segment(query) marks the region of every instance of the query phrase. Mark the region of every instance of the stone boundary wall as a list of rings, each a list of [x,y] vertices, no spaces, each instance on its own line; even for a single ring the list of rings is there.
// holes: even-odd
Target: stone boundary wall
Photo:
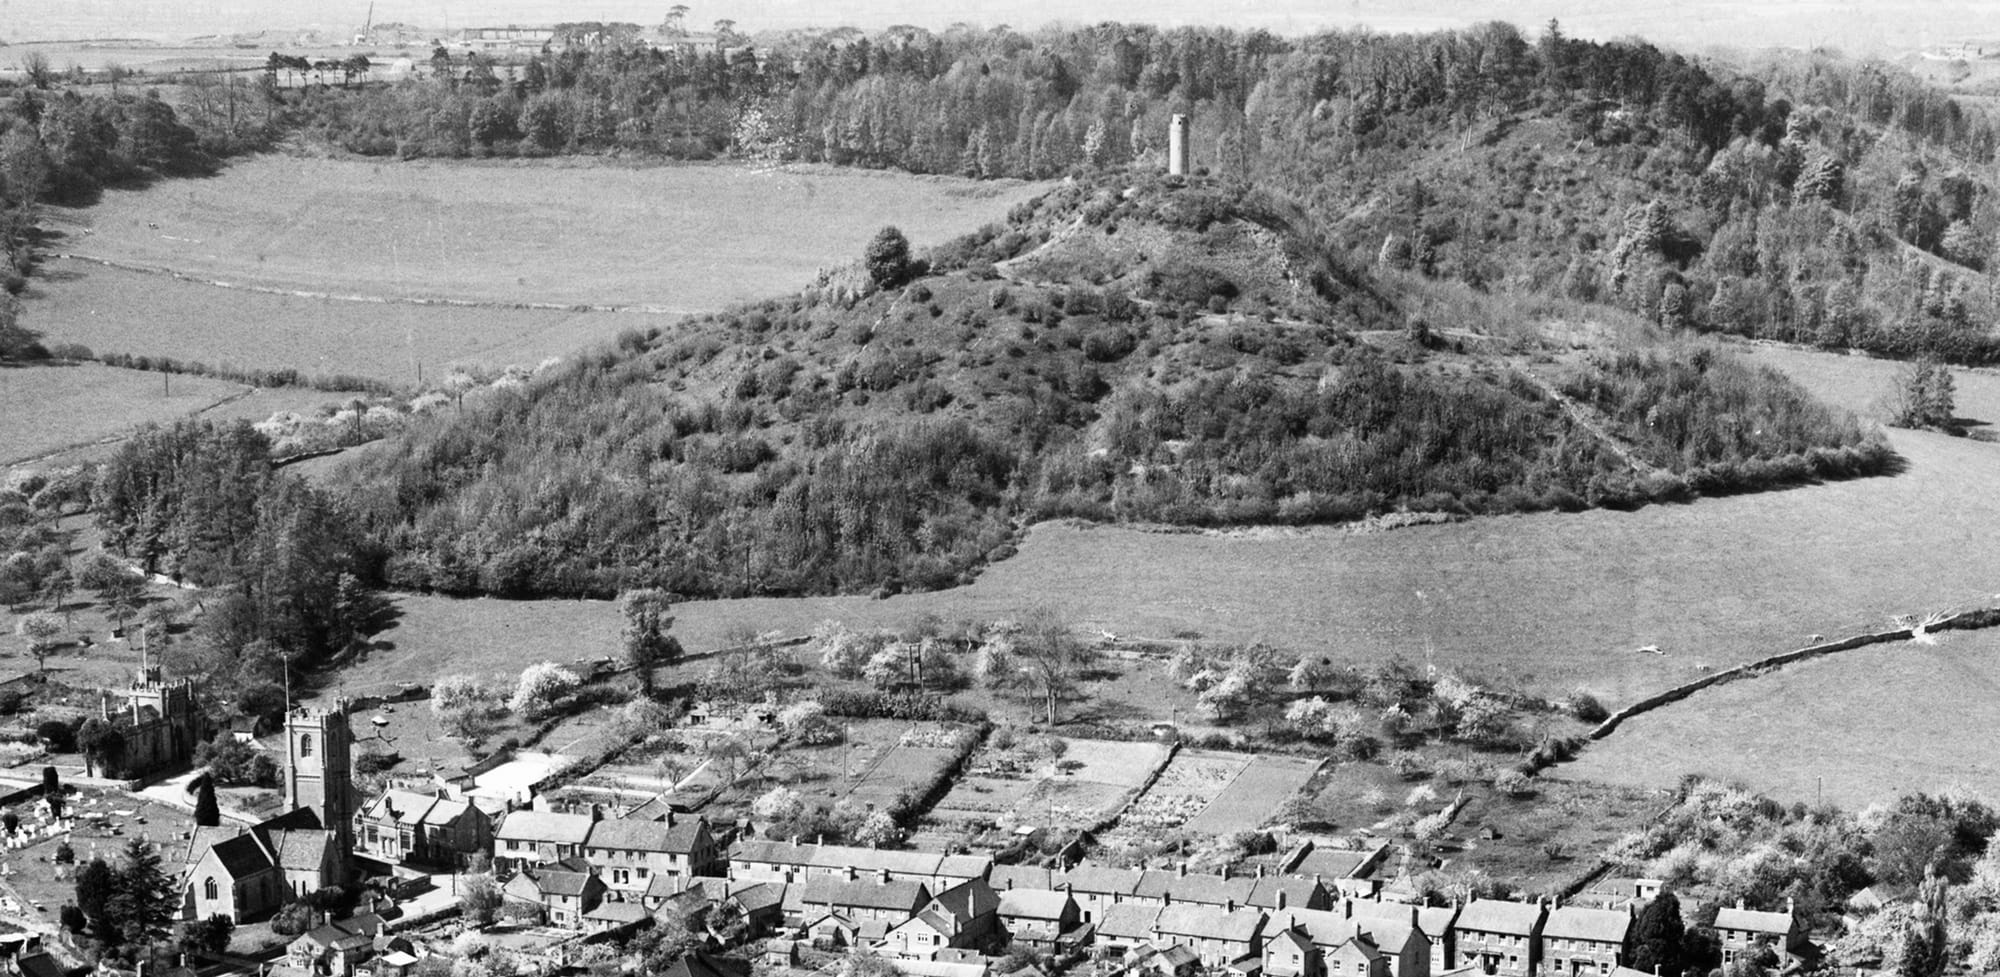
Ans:
[[[1683,699],[1700,690],[1757,674],[1767,669],[1879,643],[1908,640],[1918,634],[1934,631],[1980,629],[2000,624],[2000,608],[1983,607],[1948,614],[1927,623],[1878,632],[1865,633],[1779,653],[1706,675],[1628,705],[1613,713],[1587,734],[1590,740],[1599,740],[1611,734],[1626,720]]]

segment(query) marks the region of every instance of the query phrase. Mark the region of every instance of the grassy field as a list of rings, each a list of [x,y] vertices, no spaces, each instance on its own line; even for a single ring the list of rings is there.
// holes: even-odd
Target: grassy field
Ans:
[[[636,305],[696,311],[785,292],[808,284],[816,269],[852,261],[880,226],[895,223],[921,248],[1002,218],[1011,205],[1038,192],[1038,185],[812,167],[778,169],[737,165],[636,165],[589,159],[474,162],[375,162],[268,155],[235,163],[214,179],[168,182],[137,191],[110,191],[94,206],[59,213],[54,225],[65,234],[57,250],[178,271],[203,278],[338,294],[557,304]]]
[[[50,250],[187,275],[195,281],[84,260],[52,260],[30,291],[26,319],[52,342],[78,342],[95,349],[249,368],[292,367],[310,374],[352,374],[405,384],[456,366],[531,365],[629,330],[671,325],[671,314],[572,310],[572,306],[617,306],[662,313],[709,309],[799,289],[819,270],[854,260],[879,226],[896,223],[921,247],[999,219],[1038,186],[819,168],[764,169],[733,165],[626,165],[593,160],[386,163],[266,156],[238,162],[213,179],[166,182],[144,190],[112,191],[87,209],[52,209],[47,222],[60,237]],[[477,307],[344,300],[327,296],[474,301]]]
[[[1785,801],[1825,801],[1857,807],[1916,791],[1934,792],[1957,783],[1988,797],[2000,797],[2000,774],[1991,761],[1991,739],[2000,729],[2000,632],[1943,632],[1930,644],[1905,643],[1873,646],[1786,667],[1756,678],[1725,684],[1635,719],[1555,773],[1561,777],[1647,787],[1670,787],[1684,773],[1699,773],[1741,783]]]
[[[49,264],[54,272],[33,282],[26,308],[36,328],[55,341],[80,343],[97,352],[160,356],[217,367],[297,369],[308,375],[356,375],[414,387],[420,365],[426,379],[440,378],[452,366],[495,368],[534,364],[612,338],[625,329],[668,325],[670,317],[623,313],[588,313],[512,308],[480,308],[349,302],[226,289],[161,276],[59,259]]]
[[[0,466],[16,463],[60,449],[116,437],[148,422],[169,422],[178,417],[205,409],[250,388],[231,382],[184,376],[168,378],[161,374],[82,364],[73,366],[0,367]]]

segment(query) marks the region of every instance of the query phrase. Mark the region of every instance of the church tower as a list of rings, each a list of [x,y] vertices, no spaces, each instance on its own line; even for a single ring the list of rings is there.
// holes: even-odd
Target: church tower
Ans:
[[[344,701],[337,701],[332,709],[296,708],[289,713],[286,720],[288,756],[285,783],[288,808],[310,810],[319,818],[322,828],[334,833],[343,863],[353,852],[353,820],[357,808],[352,780],[352,732],[347,720]]]

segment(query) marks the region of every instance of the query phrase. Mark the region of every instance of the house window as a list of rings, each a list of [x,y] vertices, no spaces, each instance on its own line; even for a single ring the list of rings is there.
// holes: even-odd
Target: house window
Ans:
[[[313,752],[313,747],[311,734],[301,734],[299,742],[299,755],[302,757],[310,757]]]
[[[212,876],[205,879],[204,888],[204,895],[206,900],[214,901],[219,898],[217,882]]]

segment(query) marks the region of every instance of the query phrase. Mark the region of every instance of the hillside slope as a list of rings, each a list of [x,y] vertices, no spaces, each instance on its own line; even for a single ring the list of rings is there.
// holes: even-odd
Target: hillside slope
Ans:
[[[1321,230],[1285,199],[1239,185],[1122,172],[1071,183],[1015,209],[1008,221],[935,250],[913,280],[880,289],[859,269],[828,275],[802,295],[693,319],[657,336],[634,335],[523,382],[499,385],[358,459],[334,478],[391,556],[391,584],[458,593],[601,594],[644,582],[689,595],[790,594],[949,586],[1008,550],[1021,520],[1068,516],[1192,525],[1341,521],[1404,508],[1466,513],[1619,505],[1881,470],[1890,455],[1856,420],[1815,403],[1777,375],[1695,346],[1556,357],[1552,347],[1428,329],[1382,283],[1329,258]]]

